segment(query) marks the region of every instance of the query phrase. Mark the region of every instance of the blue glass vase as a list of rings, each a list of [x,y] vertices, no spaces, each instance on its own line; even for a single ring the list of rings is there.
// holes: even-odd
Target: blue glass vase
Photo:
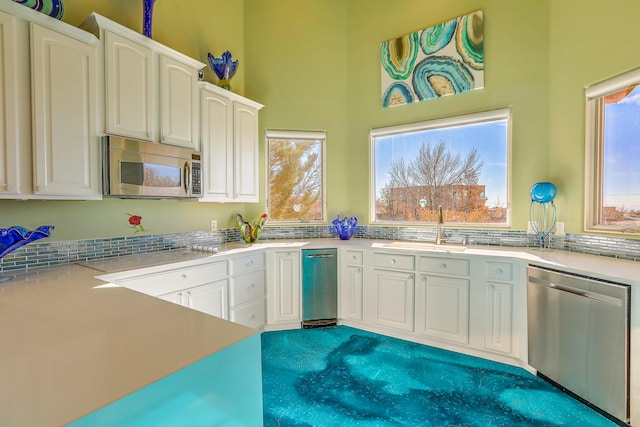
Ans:
[[[143,0],[143,35],[149,38],[152,38],[152,29],[153,7],[156,0]]]
[[[353,235],[356,229],[357,223],[357,218],[353,217],[340,219],[339,216],[331,222],[333,225],[329,228],[332,232],[336,233],[341,240],[349,240]]]

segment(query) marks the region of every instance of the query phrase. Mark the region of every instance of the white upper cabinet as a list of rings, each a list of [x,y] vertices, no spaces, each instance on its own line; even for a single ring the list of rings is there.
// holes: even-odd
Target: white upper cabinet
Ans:
[[[126,137],[181,146],[199,150],[200,128],[198,73],[205,64],[159,43],[139,33],[94,13],[85,20],[81,27],[100,37],[104,51],[105,90],[104,94],[106,106],[105,133]]]
[[[199,149],[199,129],[200,125],[199,114],[199,89],[197,85],[198,77],[198,69],[166,55],[160,55],[160,78],[161,88],[160,93],[161,125],[161,143],[176,145],[195,149]]]
[[[99,113],[97,56],[99,40],[91,34],[15,2],[1,2],[0,7],[0,148],[0,198],[32,199],[101,199],[99,160],[99,144],[97,130]]]
[[[204,185],[202,201],[213,202],[258,202],[259,195],[258,141],[258,111],[264,106],[209,83],[201,83],[202,147],[204,170]]]
[[[154,140],[154,104],[153,57],[152,52],[150,48],[134,43],[123,37],[110,31],[104,31],[105,73],[106,133],[150,141]]]
[[[30,105],[30,80],[28,71],[29,57],[28,53],[29,43],[27,37],[18,37],[18,28],[21,24],[26,27],[26,22],[21,22],[11,14],[0,11],[0,166],[0,198],[22,198],[31,193],[32,189],[31,178],[31,146]]]
[[[96,125],[97,103],[97,53],[96,44],[65,35],[31,22],[31,56],[33,130],[35,176],[34,195],[55,198],[100,199],[101,195],[99,180],[99,144]]]

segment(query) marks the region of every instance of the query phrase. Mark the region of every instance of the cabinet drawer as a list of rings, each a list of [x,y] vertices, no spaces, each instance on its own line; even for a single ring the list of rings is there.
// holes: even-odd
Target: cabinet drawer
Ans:
[[[486,262],[486,278],[491,281],[503,281],[511,282],[513,279],[513,268],[512,264],[504,262]]]
[[[345,252],[344,259],[346,264],[355,265],[362,265],[363,263],[363,251],[358,251],[348,250]]]
[[[469,260],[464,259],[431,257],[420,257],[419,264],[419,268],[421,272],[451,275],[462,276],[468,276],[470,271]]]
[[[260,328],[264,326],[266,322],[265,299],[262,299],[234,308],[230,310],[230,321],[254,328]]]
[[[230,306],[234,307],[252,300],[255,299],[265,297],[265,270],[259,270],[250,273],[234,276],[232,278],[230,297]]]
[[[414,270],[415,263],[415,259],[413,255],[407,255],[387,253],[374,253],[374,267],[379,268],[387,268],[403,270]]]
[[[227,265],[226,261],[223,261],[195,267],[184,268],[166,271],[119,281],[118,285],[150,295],[157,296],[189,288],[216,281],[227,276]]]
[[[230,259],[230,274],[246,273],[247,272],[253,270],[263,269],[265,266],[265,257],[264,253],[259,253],[246,256],[235,258]]]

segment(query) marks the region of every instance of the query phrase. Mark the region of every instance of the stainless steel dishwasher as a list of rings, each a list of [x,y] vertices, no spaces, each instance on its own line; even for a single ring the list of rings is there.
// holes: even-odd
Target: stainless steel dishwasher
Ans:
[[[605,412],[624,422],[629,422],[630,286],[531,265],[528,268],[528,326],[529,364],[536,369],[541,377],[548,379]]]
[[[311,249],[302,251],[302,283],[303,293],[302,297],[303,317],[302,327],[307,328],[335,325],[337,317],[337,249]]]

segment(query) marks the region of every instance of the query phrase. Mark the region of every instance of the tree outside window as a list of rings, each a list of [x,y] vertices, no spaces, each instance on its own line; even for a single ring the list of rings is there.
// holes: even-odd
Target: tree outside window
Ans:
[[[270,221],[290,221],[303,222],[324,220],[324,149],[323,144],[326,136],[322,132],[267,131],[268,163],[268,200],[267,205]]]

